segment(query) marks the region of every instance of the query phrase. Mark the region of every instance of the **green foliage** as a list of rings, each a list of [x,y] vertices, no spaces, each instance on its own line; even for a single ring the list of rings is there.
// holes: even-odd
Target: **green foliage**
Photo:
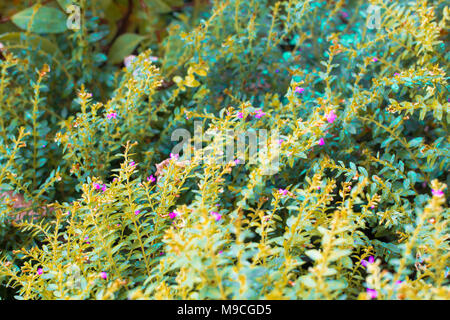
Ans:
[[[448,299],[450,254],[448,197],[450,140],[448,126],[450,121],[448,24],[450,19],[448,3],[442,0],[389,1],[233,0],[218,1],[144,0],[26,1],[20,5],[0,4],[0,61],[0,285],[0,298],[45,299]],[[256,156],[234,155],[247,161],[224,161],[224,147],[231,131],[235,142],[239,133],[253,133],[264,129],[281,134],[264,152],[260,144]],[[203,148],[185,148],[180,157],[171,153],[178,141],[171,141],[173,131],[186,128]],[[67,29],[68,7],[71,3],[80,7],[80,29]],[[370,4],[380,7],[379,27],[370,29]],[[268,175],[269,163],[279,156],[279,172]],[[201,122],[206,135],[194,135],[194,122]]]

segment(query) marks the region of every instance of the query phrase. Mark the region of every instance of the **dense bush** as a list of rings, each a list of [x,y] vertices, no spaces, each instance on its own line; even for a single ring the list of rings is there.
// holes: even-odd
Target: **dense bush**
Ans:
[[[448,80],[449,56],[448,27],[450,18],[447,0],[388,1],[230,0],[201,1],[165,0],[60,0],[56,1],[9,1],[0,3],[0,193],[0,297],[30,299],[448,299],[450,262],[448,193],[450,100]],[[224,146],[237,141],[243,132],[249,137],[265,129],[271,134],[267,145],[246,144],[261,151],[256,154],[232,153],[231,162]],[[192,141],[180,153],[171,133],[184,128],[192,134]],[[75,8],[80,8],[80,28],[67,28],[77,21]],[[194,125],[204,130],[203,136],[194,131]]]

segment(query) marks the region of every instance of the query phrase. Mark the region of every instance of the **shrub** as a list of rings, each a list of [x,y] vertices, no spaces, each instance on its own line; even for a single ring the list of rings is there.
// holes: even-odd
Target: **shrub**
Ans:
[[[195,1],[167,0],[123,1],[58,0],[24,4],[22,8],[3,4],[0,31],[0,190],[2,194],[0,210],[0,280],[3,298],[32,299],[449,299],[449,211],[447,202],[449,175],[448,23],[450,19],[447,1],[365,1],[255,0]],[[251,141],[244,150],[230,153],[226,146],[237,144],[244,135]],[[68,29],[66,21],[74,18],[80,8],[80,28]],[[190,141],[182,146],[173,138],[187,137]],[[270,137],[261,144],[261,133],[270,132]],[[253,143],[256,133],[260,134],[258,144]]]

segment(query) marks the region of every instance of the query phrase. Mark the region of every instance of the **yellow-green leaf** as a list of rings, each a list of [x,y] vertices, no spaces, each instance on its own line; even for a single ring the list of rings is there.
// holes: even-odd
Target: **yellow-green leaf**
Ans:
[[[147,37],[136,34],[130,33],[125,33],[118,37],[113,44],[109,52],[108,56],[110,63],[114,64],[122,62],[124,58],[128,55],[130,55],[143,39]]]

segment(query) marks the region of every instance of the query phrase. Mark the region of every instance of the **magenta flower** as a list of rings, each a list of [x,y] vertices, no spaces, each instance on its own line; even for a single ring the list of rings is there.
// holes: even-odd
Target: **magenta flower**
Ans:
[[[104,183],[101,188],[102,192],[105,192],[107,187],[106,186]]]
[[[320,138],[319,141],[319,143],[317,144],[321,145],[325,145],[325,142],[323,138]]]
[[[343,18],[346,18],[350,15],[348,13],[344,11],[340,11],[340,13]]]
[[[178,215],[177,212],[171,212],[170,214],[169,212],[169,217],[172,219],[176,219],[174,218]]]
[[[136,163],[133,161],[131,161],[129,165],[131,166],[135,166]]]
[[[284,189],[279,189],[278,192],[280,194],[284,195],[284,196],[288,194],[288,190]]]
[[[88,245],[89,244],[91,243],[89,241],[88,242],[89,238],[87,235],[84,239]]]
[[[258,119],[259,119],[263,116],[267,114],[265,113],[260,109],[257,109],[256,114],[253,116]]]
[[[401,74],[399,73],[394,73],[394,76],[399,76]]]
[[[296,92],[294,93],[302,93],[306,90],[304,88],[300,87],[296,87],[294,91]]]
[[[337,116],[334,111],[333,109],[332,111],[327,114],[326,117],[326,118],[329,123],[333,123],[336,120]]]
[[[178,160],[179,159],[179,155],[177,154],[170,153],[170,159]]]
[[[139,210],[135,210],[135,215],[137,215],[142,211]]]
[[[361,265],[363,265],[365,267],[369,266],[367,265],[370,264],[374,263],[374,257],[372,256],[370,256],[368,261],[364,259],[362,260],[361,261]]]
[[[283,139],[279,139],[278,142],[279,145],[283,145],[281,144],[285,141]]]
[[[214,216],[216,221],[219,221],[221,218],[221,214],[220,214],[217,212],[211,211],[213,212],[209,212],[212,213],[210,214]]]
[[[240,160],[239,159],[235,159],[234,162],[237,166],[240,162]]]
[[[103,272],[100,273],[100,276],[101,278],[106,280],[107,278],[107,273],[103,271]]]
[[[221,250],[217,253],[222,254],[223,252],[223,250]]]
[[[242,119],[243,117],[243,113],[242,112],[238,112],[237,115],[238,118]]]
[[[37,274],[40,275],[44,274],[43,273],[43,269],[42,268],[38,268],[37,270]]]
[[[101,189],[101,187],[98,183],[94,183],[95,190],[96,189],[98,190]]]
[[[432,192],[433,196],[442,197],[444,194],[445,193],[441,190],[436,190],[432,189]]]
[[[117,113],[116,112],[112,112],[112,113],[107,114],[107,118],[109,119],[114,118],[112,119],[116,119],[117,115]]]
[[[379,59],[376,57],[375,56],[372,60],[373,62],[377,62]]]
[[[367,288],[367,293],[371,299],[373,299],[377,297],[377,292],[376,290]]]
[[[147,181],[152,183],[156,181],[156,179],[153,175],[149,175],[151,176],[147,177]]]

